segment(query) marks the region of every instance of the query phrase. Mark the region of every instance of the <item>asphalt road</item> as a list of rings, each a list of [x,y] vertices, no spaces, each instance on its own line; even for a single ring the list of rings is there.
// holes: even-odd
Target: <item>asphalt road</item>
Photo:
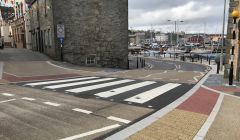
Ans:
[[[27,88],[19,87],[12,85],[5,85],[0,88],[0,134],[1,140],[53,140],[69,138],[65,140],[70,140],[72,136],[83,139],[96,139],[101,136],[117,129],[120,129],[124,127],[129,123],[131,123],[154,110],[151,109],[143,108],[110,102],[93,99],[84,99],[57,93]]]
[[[58,139],[63,140],[79,139],[79,138],[88,140],[93,139],[98,139],[118,131],[131,124],[170,104],[190,90],[194,85],[205,73],[200,71],[196,72],[192,71],[183,72],[183,70],[191,70],[191,66],[195,68],[195,65],[191,65],[179,63],[174,64],[170,61],[159,62],[155,60],[146,60],[153,65],[152,70],[144,70],[144,69],[108,71],[110,69],[92,69],[91,71],[66,69],[46,63],[51,60],[42,54],[22,49],[6,49],[0,52],[0,61],[4,61],[4,78],[8,78],[17,83],[13,84],[0,85],[0,140],[54,140]],[[70,80],[82,77],[93,77],[92,79]],[[176,65],[180,65],[181,70],[176,69]],[[38,84],[45,81],[47,84]],[[49,83],[49,81],[55,81],[55,83]],[[59,82],[60,78],[65,81]],[[107,81],[102,79],[110,79]],[[57,88],[53,86],[61,86]],[[32,84],[37,84],[33,87]],[[96,80],[95,82],[90,80]]]

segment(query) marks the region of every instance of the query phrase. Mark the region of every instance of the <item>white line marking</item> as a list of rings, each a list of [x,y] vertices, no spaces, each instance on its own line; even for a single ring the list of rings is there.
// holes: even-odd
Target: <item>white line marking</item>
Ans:
[[[212,89],[206,86],[202,85],[201,86],[201,87],[206,89],[220,94],[225,94],[223,95],[228,96],[240,99],[240,97],[238,96],[233,95],[225,93],[224,92],[218,91],[214,89]]]
[[[204,139],[204,138],[206,135],[208,131],[215,119],[220,109],[222,102],[224,98],[224,94],[220,94],[220,95],[217,102],[214,107],[210,115],[204,124],[198,132],[196,136],[195,136],[193,140],[195,140]]]
[[[108,119],[116,121],[127,124],[131,122],[131,121],[124,119],[123,119],[116,117],[112,116],[110,116],[106,119]]]
[[[44,104],[57,107],[61,105],[60,104],[49,102],[44,102]]]
[[[15,95],[8,93],[2,93],[2,95],[10,97],[13,97]]]
[[[78,78],[63,80],[58,80],[50,81],[42,82],[32,83],[26,84],[24,85],[33,86],[37,86],[41,85],[54,84],[58,83],[71,82],[81,80],[87,80],[97,78],[99,77],[80,77],[82,78]]]
[[[202,72],[200,72],[201,76],[202,76],[206,75]]]
[[[48,86],[47,86],[43,88],[51,89],[55,89],[69,87],[74,86],[87,84],[100,82],[112,80],[117,79],[115,78],[105,78],[101,79],[93,80],[78,82],[73,83],[63,84],[58,85]]]
[[[0,101],[0,104],[9,102],[17,100],[15,99],[9,99],[11,100]]]
[[[21,99],[29,101],[35,101],[37,99],[32,98],[25,97],[21,98]]]
[[[94,113],[92,112],[87,110],[76,108],[75,109],[71,109],[74,111],[83,113],[88,114]]]
[[[106,83],[95,85],[85,87],[73,89],[67,90],[65,91],[69,92],[78,93],[82,92],[87,91],[98,89],[111,86],[117,85],[130,82],[135,81],[133,80],[119,80],[121,81],[117,81]]]
[[[86,136],[92,135],[98,133],[113,129],[120,127],[122,125],[116,124],[114,125],[109,126],[102,128],[98,129],[84,133],[69,137],[61,139],[59,140],[73,140],[85,137]]]
[[[197,82],[198,82],[198,80],[195,76],[193,79]]]
[[[107,98],[113,96],[129,91],[139,88],[144,87],[155,83],[157,82],[145,81],[147,82],[143,82],[127,86],[111,90],[108,91],[95,94],[95,95],[103,98]]]
[[[166,84],[164,85],[149,91],[147,91],[143,93],[137,95],[127,99],[124,99],[126,100],[124,101],[131,102],[142,104],[151,100],[171,90],[181,85],[182,84],[167,83],[169,84]]]

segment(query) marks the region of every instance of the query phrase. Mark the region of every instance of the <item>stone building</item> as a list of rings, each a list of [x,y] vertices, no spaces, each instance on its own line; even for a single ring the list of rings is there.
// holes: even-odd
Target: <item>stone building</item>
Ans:
[[[74,64],[89,66],[106,67],[110,67],[127,68],[128,64],[128,0],[57,0],[32,0],[32,11],[30,16],[33,47],[33,50],[41,52],[56,60],[60,60],[61,54],[60,42],[57,36],[57,25],[60,24],[64,25],[65,29],[65,36],[62,53],[64,61],[70,62]]]
[[[232,13],[234,9],[236,9],[240,11],[240,0],[230,0],[229,7],[228,25],[227,32],[227,47],[226,51],[227,55],[227,60],[229,61],[229,65],[230,65],[231,61],[230,62],[231,52],[230,54],[232,46],[231,45],[231,41],[233,34],[232,36],[233,30],[233,18],[231,17],[231,13]],[[233,65],[234,73],[233,71],[234,78],[235,80],[240,81],[240,54],[239,43],[235,43],[234,56],[233,63],[234,67]],[[240,27],[240,21],[238,17],[237,22],[238,31],[236,31],[237,39],[240,40],[240,31],[239,33]],[[227,66],[229,67],[231,66]]]

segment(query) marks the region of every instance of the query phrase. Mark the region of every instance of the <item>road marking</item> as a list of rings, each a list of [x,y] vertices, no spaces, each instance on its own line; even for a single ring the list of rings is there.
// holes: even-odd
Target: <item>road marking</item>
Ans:
[[[206,75],[202,72],[200,72],[201,76],[202,76]]]
[[[83,113],[88,114],[94,113],[92,112],[87,110],[76,108],[75,109],[71,109],[74,111]]]
[[[65,91],[69,92],[78,93],[82,92],[87,91],[98,89],[111,86],[117,85],[130,82],[135,81],[133,80],[119,80],[121,81],[116,81],[102,84],[94,85],[80,88],[73,89],[67,90]]]
[[[15,99],[9,99],[11,100],[0,101],[0,104],[9,102],[17,100]]]
[[[195,76],[193,79],[197,82],[198,82],[198,80]]]
[[[124,101],[137,103],[142,104],[151,100],[171,90],[181,85],[182,84],[167,83],[169,84],[166,84],[164,85],[149,91],[147,91],[145,92],[132,97],[124,100]]]
[[[87,84],[100,82],[112,80],[117,79],[115,78],[105,78],[101,79],[93,80],[78,82],[73,83],[63,84],[58,85],[48,86],[47,86],[43,88],[52,89],[64,88],[67,87],[74,86]]]
[[[13,97],[15,95],[8,93],[2,93],[2,95],[10,97]]]
[[[113,96],[118,95],[122,93],[136,89],[150,85],[155,83],[157,82],[147,81],[145,82],[143,82],[127,86],[111,90],[108,91],[95,94],[95,95],[103,98],[107,98]]]
[[[120,127],[122,125],[116,124],[114,125],[109,126],[102,128],[98,129],[84,133],[69,137],[61,139],[59,140],[73,140],[85,137],[86,136],[92,135],[98,133],[113,129]]]
[[[49,102],[44,102],[44,104],[57,107],[61,105],[60,104]]]
[[[127,124],[131,122],[131,121],[124,119],[123,119],[116,117],[112,116],[110,116],[106,119],[108,119],[116,121]]]
[[[21,98],[21,99],[29,101],[35,101],[37,99],[32,98],[25,97]]]
[[[41,85],[54,84],[58,83],[71,82],[81,80],[87,80],[97,78],[99,77],[81,77],[83,78],[78,78],[63,80],[58,80],[50,81],[42,82],[32,83],[26,84],[24,85],[33,86],[37,86]]]

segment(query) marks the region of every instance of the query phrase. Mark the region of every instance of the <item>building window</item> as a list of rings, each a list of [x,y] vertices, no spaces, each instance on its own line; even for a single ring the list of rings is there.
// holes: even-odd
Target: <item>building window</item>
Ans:
[[[95,63],[95,55],[90,55],[92,56],[88,56],[86,59],[86,64],[89,65],[94,65]]]

